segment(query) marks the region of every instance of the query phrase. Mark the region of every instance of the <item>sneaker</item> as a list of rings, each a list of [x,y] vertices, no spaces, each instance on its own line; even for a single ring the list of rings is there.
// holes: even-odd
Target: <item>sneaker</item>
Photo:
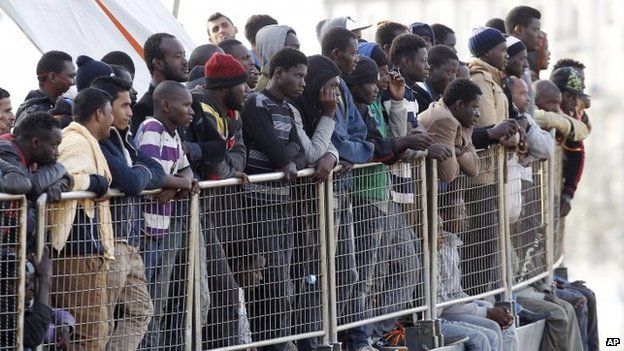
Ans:
[[[407,350],[406,341],[406,334],[405,329],[401,323],[397,323],[397,327],[393,330],[387,333],[376,342],[373,345],[375,349],[380,350]]]

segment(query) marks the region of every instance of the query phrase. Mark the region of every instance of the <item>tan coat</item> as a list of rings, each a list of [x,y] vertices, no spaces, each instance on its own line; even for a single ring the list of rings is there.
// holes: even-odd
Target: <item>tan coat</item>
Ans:
[[[452,152],[452,156],[444,161],[438,161],[438,176],[446,182],[450,183],[460,174],[460,170],[469,176],[473,177],[477,175],[479,171],[479,159],[472,141],[472,128],[463,128],[445,104],[442,99],[440,99],[419,115],[419,123],[431,134],[436,134],[433,136],[434,142],[443,144],[450,148]]]
[[[483,93],[480,100],[480,116],[477,120],[475,127],[483,127],[499,123],[505,119],[509,118],[509,102],[502,88],[503,85],[500,71],[482,60],[477,58],[472,58],[469,64],[470,76],[472,81],[479,86]]]
[[[106,160],[97,141],[85,127],[73,121],[63,132],[62,142],[59,146],[59,155],[58,162],[62,164],[74,180],[72,191],[86,191],[90,184],[90,174],[96,174],[106,177],[110,185],[112,177]],[[98,213],[98,233],[104,249],[104,258],[114,260],[114,239],[109,200],[97,203],[90,199],[82,199],[80,200],[66,200],[51,205],[50,223],[58,224],[51,227],[52,245],[58,251],[63,249],[70,235],[78,206],[82,207],[89,218],[94,218],[96,209]]]
[[[550,112],[542,110],[536,110],[535,115],[535,120],[540,127],[545,130],[555,129],[558,134],[562,135],[564,139],[569,139],[573,141],[581,141],[588,137],[590,131],[586,124],[579,120],[562,113]]]

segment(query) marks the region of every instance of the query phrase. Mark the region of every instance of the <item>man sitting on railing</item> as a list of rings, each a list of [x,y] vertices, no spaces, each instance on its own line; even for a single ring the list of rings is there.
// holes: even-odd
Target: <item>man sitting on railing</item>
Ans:
[[[265,340],[290,335],[292,324],[292,297],[291,260],[294,236],[294,224],[292,220],[291,189],[289,185],[297,180],[297,171],[305,167],[305,156],[295,125],[293,111],[286,99],[294,99],[300,95],[305,85],[304,79],[307,68],[307,58],[303,53],[291,48],[284,48],[272,57],[269,70],[270,80],[266,89],[249,95],[241,115],[243,123],[243,135],[248,151],[246,173],[255,174],[279,171],[284,172],[283,184],[275,181],[263,183],[254,183],[247,185],[245,218],[248,225],[246,242],[242,243],[239,255],[263,255],[266,260],[264,283],[251,289],[253,298],[248,302],[252,336],[254,340]],[[292,342],[288,342],[264,348],[268,350],[286,350],[296,348]]]
[[[114,225],[115,244],[115,260],[111,262],[108,277],[108,305],[110,321],[110,339],[107,346],[107,350],[125,350],[136,349],[146,331],[153,312],[153,307],[147,287],[144,263],[139,251],[141,228],[141,212],[137,196],[144,190],[161,188],[165,174],[160,164],[135,147],[130,140],[129,125],[132,114],[130,92],[132,86],[130,82],[116,77],[103,76],[96,79],[91,85],[108,93],[112,98],[113,123],[109,137],[100,141],[100,146],[109,166],[112,177],[111,187],[119,189],[126,196],[110,199],[114,205],[111,212]],[[115,323],[112,317],[118,305],[123,312],[123,317]]]
[[[446,193],[444,198],[448,203],[442,202],[443,207],[439,213],[441,221],[445,226],[439,230],[437,238],[438,250],[437,294],[439,303],[470,297],[464,291],[461,285],[462,272],[460,268],[461,257],[458,249],[463,243],[457,236],[450,231],[465,232],[468,225],[464,201],[454,193]],[[443,308],[440,312],[440,316],[446,320],[467,323],[461,325],[469,327],[475,326],[485,328],[490,331],[485,333],[490,341],[491,350],[511,351],[518,349],[518,341],[513,324],[514,318],[510,311],[502,307],[495,307],[485,301],[478,300],[469,302],[455,304]],[[490,332],[494,332],[493,336]]]

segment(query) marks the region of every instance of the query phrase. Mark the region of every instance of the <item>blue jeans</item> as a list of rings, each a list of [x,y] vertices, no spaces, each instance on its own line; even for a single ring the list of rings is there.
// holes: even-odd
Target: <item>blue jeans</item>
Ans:
[[[446,320],[442,319],[441,329],[442,333],[445,337],[460,337],[467,336],[469,339],[464,345],[467,351],[491,351],[492,349],[491,345],[496,345],[498,342],[498,336],[492,330],[463,322]]]
[[[495,322],[484,317],[465,314],[443,314],[443,317],[448,320],[463,322],[489,329],[497,334],[498,344],[491,345],[493,351],[497,350],[514,351],[518,349],[518,342],[514,327],[513,326],[505,330],[501,330],[500,326]]]

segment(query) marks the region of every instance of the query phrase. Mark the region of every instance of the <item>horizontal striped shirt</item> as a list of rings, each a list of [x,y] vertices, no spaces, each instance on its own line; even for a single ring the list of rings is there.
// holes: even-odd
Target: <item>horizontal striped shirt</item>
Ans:
[[[148,117],[139,127],[135,140],[137,147],[147,155],[157,161],[169,175],[175,175],[181,170],[190,166],[187,158],[183,151],[180,136],[176,130],[173,135],[167,131],[164,125],[158,120],[152,117]],[[172,203],[161,204],[154,201],[147,201],[143,206],[143,213],[145,221],[146,232],[148,235],[163,236],[167,233],[169,228],[172,210]]]

